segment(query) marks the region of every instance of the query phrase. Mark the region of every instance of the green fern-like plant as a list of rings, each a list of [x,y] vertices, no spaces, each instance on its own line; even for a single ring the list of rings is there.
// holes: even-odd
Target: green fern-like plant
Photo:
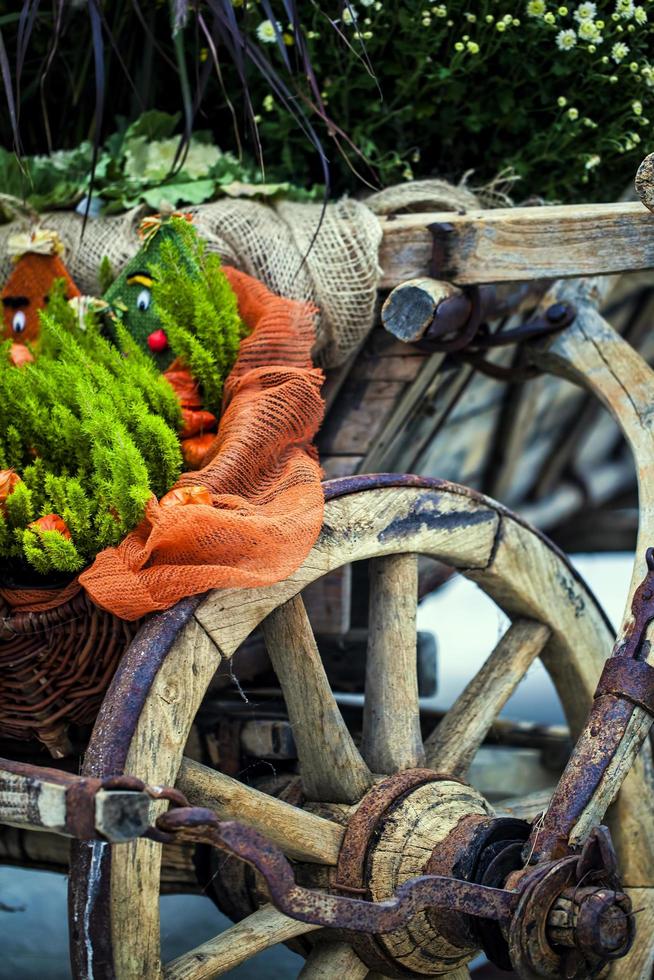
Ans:
[[[16,369],[10,362],[8,343],[0,345],[0,469],[13,469],[22,478],[0,507],[0,557],[33,568],[38,574],[76,573],[93,559],[100,549],[117,543],[140,522],[151,494],[162,495],[174,484],[183,466],[178,434],[181,424],[181,411],[174,391],[124,329],[117,329],[115,345],[102,335],[101,324],[91,312],[81,318],[65,301],[60,286],[54,286],[46,312],[42,312],[39,354],[35,362]],[[33,523],[53,512],[63,519],[71,539],[55,530],[46,530]]]
[[[155,309],[173,352],[184,363],[200,386],[205,407],[215,413],[219,411],[226,378],[236,359],[240,342],[247,332],[238,312],[237,299],[222,269],[219,257],[206,251],[206,247],[191,224],[180,218],[173,218],[159,234],[163,236],[158,249],[158,260],[148,264],[153,277],[152,296]]]

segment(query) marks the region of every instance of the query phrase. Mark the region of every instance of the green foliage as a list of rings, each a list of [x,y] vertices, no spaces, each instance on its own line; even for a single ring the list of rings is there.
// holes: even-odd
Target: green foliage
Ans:
[[[225,195],[268,198],[282,195],[303,201],[321,196],[321,188],[308,192],[287,182],[273,184],[265,183],[258,167],[239,160],[232,152],[222,152],[206,131],[193,133],[181,166],[175,166],[181,138],[173,135],[180,120],[180,115],[149,111],[108,138],[99,155],[94,182],[94,191],[104,213],[115,213],[144,203],[157,210],[184,205],[199,204]],[[90,143],[83,143],[79,148],[46,156],[25,157],[19,162],[14,154],[0,147],[0,182],[3,192],[25,200],[37,210],[70,207],[80,203],[88,191],[92,156]],[[102,293],[109,289],[114,273],[104,257],[100,269]],[[8,210],[4,220],[8,220],[13,216]],[[0,202],[0,216],[4,213]]]
[[[632,179],[639,161],[652,149],[650,120],[654,119],[654,9],[650,2],[629,0],[561,3],[550,0],[447,0],[443,4],[424,0],[353,0],[349,3],[299,5],[298,23],[291,30],[282,0],[272,0],[272,11],[284,30],[284,52],[297,83],[289,82],[290,100],[282,101],[262,74],[246,66],[245,79],[256,119],[266,176],[261,175],[257,139],[247,132],[236,135],[232,103],[241,97],[244,81],[226,58],[220,79],[209,71],[204,96],[214,131],[195,134],[185,160],[176,160],[179,119],[173,114],[149,112],[131,124],[119,117],[118,131],[105,140],[100,157],[95,191],[110,211],[145,201],[157,209],[163,199],[178,205],[228,194],[290,193],[289,178],[302,189],[324,182],[321,160],[289,105],[318,103],[304,70],[306,53],[333,127],[314,115],[312,122],[328,153],[332,192],[361,191],[366,185],[437,175],[456,180],[471,169],[479,185],[510,167],[521,178],[513,196],[522,200],[532,195],[560,201],[617,199]],[[32,150],[45,150],[39,101],[42,94],[58,124],[50,127],[61,145],[76,146],[89,132],[95,97],[89,60],[74,57],[89,28],[82,15],[71,15],[68,57],[55,58],[45,94],[37,83],[51,34],[47,29],[33,35],[31,44],[44,46],[29,62],[35,75],[21,86],[21,127]],[[117,0],[112,6],[116,47],[147,103],[174,113],[180,103],[177,53],[164,6],[153,5],[152,22],[157,51],[169,57],[152,58],[152,36],[145,41],[129,0]],[[27,183],[11,153],[0,154],[0,178],[4,190],[19,195],[24,191],[36,206],[59,206],[79,199],[88,188],[89,146],[85,143],[65,156],[29,158]],[[260,58],[288,81],[277,39],[262,7],[251,0],[233,3],[235,21]],[[189,27],[178,34],[188,78],[199,78],[212,56],[203,34]],[[133,91],[116,66],[112,76],[112,109],[118,113],[133,113]],[[71,75],[80,100],[72,114],[68,96]],[[3,144],[11,145],[9,118],[5,113]],[[6,28],[10,38],[18,31],[18,15]],[[206,17],[209,8],[201,1],[196,11]]]
[[[182,219],[173,218],[168,226],[174,234],[165,234],[165,229],[158,233],[162,236],[157,262],[150,263],[149,269],[154,279],[152,290],[153,303],[174,354],[182,360],[200,386],[206,408],[214,412],[219,411],[224,382],[237,356],[240,341],[244,335],[244,326],[239,315],[236,297],[221,269],[219,257],[208,253],[192,225]]]
[[[26,529],[21,534],[22,551],[25,557],[31,566],[40,574],[47,575],[55,572],[74,573],[80,571],[84,567],[84,562],[77,550],[73,541],[65,538],[58,532],[53,530],[41,531]]]
[[[0,557],[26,563],[41,574],[77,572],[104,547],[116,544],[142,520],[146,504],[153,493],[160,496],[170,488],[183,468],[177,432],[182,421],[176,394],[124,331],[118,330],[117,347],[107,341],[91,313],[80,326],[76,314],[63,300],[60,285],[52,290],[47,313],[41,313],[41,350],[37,360],[18,369],[9,363],[7,343],[0,348],[0,460],[3,468],[13,467],[22,479],[4,504],[0,516]],[[43,531],[28,525],[51,512],[61,516],[70,532],[71,541],[55,531]]]
[[[654,6],[599,0],[595,4],[488,0],[474,4],[461,0],[438,3],[410,0],[396,3],[355,0],[341,15],[339,25],[347,43],[331,27],[322,5],[307,5],[303,18],[311,59],[322,86],[327,111],[371,163],[382,184],[437,174],[455,180],[474,169],[473,183],[480,184],[509,169],[521,178],[512,194],[521,200],[533,194],[550,200],[615,200],[632,181],[640,160],[653,149],[650,120],[654,120]],[[253,97],[261,115],[260,134],[273,180],[282,171],[303,182],[317,172],[304,136],[260,81],[252,78]],[[330,155],[336,185],[351,188],[358,182]],[[358,172],[370,177],[363,161],[350,152],[349,161]],[[271,43],[273,61],[279,56]]]

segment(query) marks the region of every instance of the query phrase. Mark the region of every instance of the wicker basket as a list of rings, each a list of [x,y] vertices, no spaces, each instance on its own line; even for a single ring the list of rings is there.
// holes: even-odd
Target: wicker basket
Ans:
[[[138,629],[138,623],[127,623],[100,609],[81,590],[54,607],[41,612],[27,612],[11,608],[0,599],[0,737],[19,739],[39,739],[54,757],[63,757],[71,752],[67,731],[69,724],[87,724],[93,721],[120,658]]]

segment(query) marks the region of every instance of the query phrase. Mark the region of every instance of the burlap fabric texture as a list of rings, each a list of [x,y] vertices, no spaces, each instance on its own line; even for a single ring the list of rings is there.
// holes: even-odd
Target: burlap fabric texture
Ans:
[[[273,293],[317,306],[316,338],[312,356],[317,366],[330,367],[342,363],[363,340],[374,323],[377,311],[377,290],[380,274],[378,254],[382,231],[378,216],[405,211],[446,211],[477,207],[478,199],[465,186],[455,186],[441,180],[424,180],[399,185],[368,196],[365,202],[346,198],[324,207],[319,203],[300,203],[281,201],[270,205],[251,200],[228,199],[185,209],[194,215],[195,226],[212,251],[219,253],[226,263],[262,281]],[[42,225],[57,231],[65,246],[65,262],[81,292],[99,296],[98,268],[105,255],[117,273],[143,245],[136,232],[144,212],[140,207],[123,215],[89,219],[82,239],[82,218],[73,212],[53,212],[42,215]],[[8,236],[25,227],[25,220],[0,226],[0,274],[4,280],[11,267],[5,250]]]

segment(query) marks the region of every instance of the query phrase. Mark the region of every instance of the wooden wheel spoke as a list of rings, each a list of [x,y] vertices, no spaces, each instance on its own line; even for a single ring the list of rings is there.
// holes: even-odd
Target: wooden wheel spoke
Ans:
[[[477,750],[484,740],[493,721],[517,686],[530,665],[543,649],[550,635],[548,627],[530,620],[516,620],[501,639],[480,670],[466,687],[425,744],[428,766],[460,777],[466,773]]]
[[[370,562],[370,589],[369,634],[366,666],[365,697],[363,721],[363,755],[372,771],[385,774],[423,765],[424,757],[420,727],[416,648],[417,562],[415,554],[380,557]]]
[[[352,947],[344,943],[326,943],[314,947],[301,971],[298,975],[298,980],[339,980],[343,978],[350,980],[362,980],[369,975],[368,968],[360,959]]]
[[[352,803],[359,800],[372,783],[372,776],[360,755],[344,722],[328,681],[302,599],[297,595],[270,614],[263,624],[263,630],[270,658],[282,688],[297,748],[304,790],[310,799],[334,802]]]
[[[270,905],[266,905],[226,931],[167,964],[164,970],[164,980],[206,980],[224,974],[265,949],[319,928],[290,918]]]
[[[255,828],[280,847],[287,856],[299,860],[333,865],[337,862],[344,829],[336,823],[305,811],[243,784],[232,778],[185,757],[176,784],[193,805],[205,806],[215,810],[221,819],[233,819]]]

